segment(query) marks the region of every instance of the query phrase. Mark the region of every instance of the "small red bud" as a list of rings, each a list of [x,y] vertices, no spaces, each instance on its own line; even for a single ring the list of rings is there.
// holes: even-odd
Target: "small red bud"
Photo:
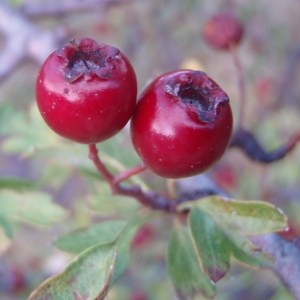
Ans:
[[[146,224],[145,224],[138,230],[132,242],[132,247],[134,250],[139,249],[145,246],[150,243],[153,239],[155,234],[155,230],[152,225]]]
[[[208,44],[210,46],[216,49],[221,50],[228,50],[232,46],[237,45],[240,41],[243,35],[243,26],[241,22],[233,15],[228,13],[220,13],[211,17],[204,25],[202,33],[204,39]]]

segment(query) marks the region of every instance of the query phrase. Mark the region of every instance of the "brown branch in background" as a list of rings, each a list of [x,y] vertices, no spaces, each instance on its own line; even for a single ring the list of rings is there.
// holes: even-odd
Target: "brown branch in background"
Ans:
[[[289,153],[293,150],[300,140],[300,132],[296,133],[287,143],[272,151],[268,152],[264,149],[255,136],[250,132],[246,130],[242,129],[238,129],[233,135],[230,143],[230,147],[234,147],[238,148],[246,154],[251,160],[256,161],[263,163],[271,163],[279,160],[285,157]]]
[[[90,1],[84,0],[82,1],[54,1],[50,3],[35,3],[22,5],[18,10],[13,8],[7,3],[0,2],[0,31],[4,36],[4,44],[0,53],[0,83],[11,75],[23,62],[29,59],[41,64],[50,53],[59,47],[63,41],[67,39],[68,33],[64,27],[59,27],[54,30],[42,30],[28,19],[30,17],[58,16],[63,14],[78,13],[85,11],[95,11],[96,9],[103,10],[115,5],[129,3],[133,0],[106,0]]]
[[[79,1],[55,1],[46,3],[40,2],[42,3],[26,4],[20,5],[19,12],[31,18],[39,18],[50,17],[68,14],[72,14],[92,11],[99,10],[104,10],[116,5],[123,5],[132,2],[134,0],[95,0],[93,1],[89,0],[83,0]]]
[[[7,4],[0,2],[0,30],[4,36],[4,45],[0,54],[0,82],[6,78],[23,62],[27,59],[31,59],[41,64],[47,56],[57,47],[65,36],[66,32],[60,28],[60,29],[52,31],[47,31],[39,29],[11,7]]]
[[[279,81],[277,85],[277,91],[276,100],[274,104],[274,108],[278,108],[283,106],[289,102],[290,103],[298,102],[293,87],[297,85],[297,80],[299,80],[299,76],[297,76],[297,72],[300,60],[300,46],[298,45],[287,57],[287,62],[284,70],[278,74],[280,74]]]
[[[265,253],[269,255],[273,258],[275,263],[273,271],[281,280],[291,293],[292,293],[296,300],[300,300],[300,286],[299,282],[300,276],[300,249],[295,242],[285,240],[277,234],[268,234],[251,238],[252,242],[260,249]]]
[[[237,45],[233,45],[230,47],[230,51],[233,59],[233,63],[236,69],[237,75],[237,84],[239,96],[239,113],[238,117],[237,126],[238,129],[243,128],[244,117],[245,115],[246,95],[246,90],[245,79],[243,69],[238,53],[238,49]]]

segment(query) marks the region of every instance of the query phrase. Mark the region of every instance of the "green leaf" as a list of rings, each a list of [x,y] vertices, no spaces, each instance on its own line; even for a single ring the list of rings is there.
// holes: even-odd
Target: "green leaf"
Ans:
[[[22,3],[22,1],[20,0],[11,0],[9,1],[11,5],[15,7],[19,7]]]
[[[216,282],[222,278],[228,271],[231,257],[249,266],[258,267],[270,266],[270,261],[262,254],[257,252],[255,248],[246,236],[253,235],[262,234],[284,229],[287,225],[285,215],[278,209],[272,205],[261,201],[242,201],[230,199],[226,199],[218,196],[212,196],[196,201],[183,203],[179,208],[179,210],[189,209],[189,229],[196,253],[197,253],[204,271],[208,274],[211,279]]]
[[[0,135],[6,135],[11,134],[13,129],[16,124],[15,122],[23,121],[24,115],[25,115],[23,110],[18,109],[13,101],[7,101],[0,104]]]
[[[287,227],[287,218],[280,210],[271,204],[261,201],[243,201],[224,198],[217,196],[212,196],[196,201],[188,202],[181,205],[180,209],[185,209],[194,207],[198,207],[202,210],[205,211],[221,225],[223,224],[232,229],[238,229],[246,235],[252,235],[263,234],[283,230]]]
[[[3,229],[6,236],[10,239],[14,238],[13,237],[13,225],[8,219],[8,218],[1,213],[0,214],[0,227],[1,225]]]
[[[43,283],[30,295],[28,300],[54,300],[58,299],[62,300],[77,299],[93,300],[98,299],[104,299],[109,290],[126,268],[129,260],[129,256],[131,241],[138,228],[146,217],[139,217],[128,223],[122,234],[115,241],[104,244],[98,244],[87,249],[83,252],[71,262],[64,272],[47,280]]]
[[[20,178],[0,178],[0,189],[5,189],[3,188],[11,189],[15,189],[13,190],[20,189],[28,189],[33,187],[35,182]]]
[[[96,212],[104,215],[111,214],[126,215],[130,214],[130,215],[138,209],[139,209],[140,205],[135,199],[119,195],[112,195],[109,185],[106,182],[98,181],[94,184],[93,189],[94,189],[93,193],[88,196],[87,203],[93,211],[98,211]]]
[[[12,114],[12,115],[5,126],[10,128],[10,133],[8,137],[4,140],[3,145],[3,151],[11,153],[21,153],[26,156],[31,155],[38,149],[48,149],[54,145],[61,144],[63,140],[60,136],[56,134],[46,125],[38,111],[36,104],[32,103],[31,109],[29,113],[29,119],[27,114]]]
[[[66,211],[61,207],[55,204],[51,200],[51,196],[45,193],[39,192],[33,192],[29,191],[23,192],[18,192],[6,189],[2,189],[4,190],[0,190],[0,210],[1,214],[11,222],[23,221],[34,224],[34,225],[47,226],[62,219],[66,215]]]
[[[75,259],[66,269],[62,274],[51,278],[46,281],[40,286],[30,295],[29,300],[56,299],[64,300],[75,299],[95,299],[96,296],[102,293],[107,289],[107,285],[110,285],[111,271],[115,268],[116,260],[116,256],[118,256],[117,247],[116,243],[108,243],[110,244],[100,245],[90,248]]]
[[[262,267],[271,266],[270,262],[267,257],[260,253],[255,253],[256,249],[245,236],[241,235],[239,231],[228,227],[226,224],[219,225],[208,213],[196,207],[195,207],[190,211],[188,221],[190,234],[192,239],[195,251],[200,260],[200,263],[203,269],[215,283],[216,282],[226,275],[229,269],[230,262],[230,258],[233,257],[240,262],[253,267]]]
[[[200,259],[196,256],[190,236],[186,227],[176,223],[171,236],[168,247],[167,260],[168,271],[177,292],[185,298],[193,295],[197,293],[201,293],[207,298],[213,298],[215,294],[215,287],[208,276],[201,269]]]
[[[104,154],[103,159],[104,162],[119,171],[125,168],[130,167],[140,162],[140,160],[138,156],[134,150],[132,145],[129,141],[128,136],[125,132],[121,132],[113,137],[115,139],[109,139],[105,141],[99,145],[99,151]],[[120,151],[120,146],[122,147],[122,151]]]
[[[55,246],[64,251],[77,254],[83,251],[88,248],[97,244],[102,244],[111,242],[115,240],[121,232],[125,226],[127,222],[122,220],[110,220],[89,226],[88,228],[79,229],[70,233],[65,234],[59,237],[54,243]]]

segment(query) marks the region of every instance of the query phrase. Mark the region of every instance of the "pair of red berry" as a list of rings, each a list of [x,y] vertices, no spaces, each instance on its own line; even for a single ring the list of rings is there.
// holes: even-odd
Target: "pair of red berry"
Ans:
[[[172,178],[191,176],[202,172],[208,168],[220,158],[226,150],[232,131],[232,116],[228,96],[220,87],[203,72],[188,70],[178,70],[167,73],[155,79],[142,93],[137,101],[137,82],[135,72],[129,61],[118,49],[98,43],[90,38],[84,38],[78,44],[73,41],[50,55],[42,66],[37,78],[36,97],[39,110],[46,123],[58,134],[76,142],[89,144],[104,141],[119,132],[131,118],[131,135],[133,144],[138,154],[147,167],[160,176]]]

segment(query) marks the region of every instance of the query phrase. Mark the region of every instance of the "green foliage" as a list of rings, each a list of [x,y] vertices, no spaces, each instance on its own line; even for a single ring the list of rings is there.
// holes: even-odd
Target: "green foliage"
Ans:
[[[30,189],[34,187],[35,185],[33,181],[28,180],[19,178],[14,178],[10,177],[8,178],[0,178],[0,189],[4,189],[4,188],[16,190]]]
[[[107,183],[102,181],[98,181],[93,185],[93,189],[88,197],[87,202],[88,207],[94,211],[101,215],[107,215],[116,214],[129,217],[132,213],[132,212],[139,208],[139,205],[135,199],[129,198],[124,196],[116,195],[112,195],[109,187]]]
[[[51,131],[50,131],[46,124],[42,121],[39,113],[35,105],[32,105],[28,116],[19,112],[11,113],[11,107],[4,107],[2,114],[3,114],[6,122],[4,128],[9,128],[14,134],[7,136],[3,144],[3,151],[10,153],[22,153],[23,156],[28,156],[34,154],[37,150],[41,150],[54,149],[52,148],[63,144],[63,140],[57,135]]]
[[[267,203],[259,201],[242,201],[222,198],[222,197],[213,196],[195,201],[182,204],[179,209],[183,212],[189,209],[186,225],[180,224],[176,221],[169,244],[168,253],[168,268],[170,275],[175,287],[180,295],[186,295],[188,299],[198,292],[211,299],[215,293],[215,285],[211,282],[217,282],[226,275],[229,269],[231,257],[246,265],[257,268],[264,267],[270,267],[273,263],[262,253],[258,252],[249,239],[249,235],[262,234],[269,233],[278,230],[282,230],[287,226],[286,221],[286,217],[275,207]]]
[[[10,1],[11,5],[17,7],[21,5],[22,1],[20,0],[10,0],[9,3]]]
[[[230,258],[232,257],[245,264],[254,267],[259,267],[270,266],[266,258],[258,254],[254,256],[255,249],[247,239],[247,238],[239,233],[239,231],[235,231],[229,230],[226,224],[217,224],[214,219],[200,209],[195,208],[190,212],[189,221],[189,228],[191,236],[195,249],[195,250],[200,258],[201,264],[204,271],[215,283],[225,276],[229,269],[230,263]]]
[[[46,281],[31,294],[28,300],[40,300],[45,299],[52,300],[86,299],[84,300],[104,299],[111,286],[125,270],[129,260],[129,252],[132,238],[138,228],[144,220],[144,216],[139,216],[126,224],[121,233],[112,242],[104,243],[99,236],[100,243],[88,248],[75,258],[65,270],[61,274],[51,278]],[[102,232],[105,232],[108,228],[104,226]],[[88,237],[91,233],[86,230]]]
[[[126,221],[118,220],[112,220],[91,225],[86,228],[77,230],[60,236],[54,243],[55,246],[64,251],[77,254],[83,251],[88,248],[97,244],[102,244],[109,243],[113,241],[120,235],[126,224]]]
[[[131,239],[142,222],[139,217],[128,223],[122,219],[132,219],[132,215],[138,211],[139,205],[134,199],[111,194],[109,186],[102,179],[88,159],[86,147],[67,142],[52,133],[43,123],[34,105],[30,110],[28,118],[20,112],[9,118],[11,111],[8,105],[1,113],[3,118],[0,122],[9,126],[16,133],[4,138],[3,149],[8,153],[18,154],[25,158],[34,156],[42,162],[44,171],[38,181],[15,178],[0,178],[0,225],[8,237],[12,238],[16,225],[21,222],[25,222],[40,226],[48,226],[66,218],[67,214],[62,208],[51,201],[50,195],[34,190],[45,183],[60,187],[72,173],[72,168],[76,168],[85,180],[89,191],[84,202],[85,214],[93,213],[102,216],[115,215],[114,219],[97,223],[76,230],[58,237],[54,244],[58,249],[78,255],[61,274],[47,280],[33,292],[30,299],[59,299],[83,299],[92,299],[104,297],[113,284],[126,268],[129,258]],[[262,234],[284,229],[286,225],[286,217],[273,206],[264,202],[234,200],[213,196],[196,201],[183,203],[179,208],[179,212],[190,210],[186,224],[176,221],[168,243],[167,260],[168,273],[179,296],[193,299],[199,294],[210,299],[215,297],[216,291],[215,283],[228,273],[232,258],[246,265],[256,268],[270,266],[270,261],[262,253],[258,253],[249,240],[249,235]],[[121,134],[98,146],[101,157],[110,170],[114,172],[123,170],[137,163],[137,157],[126,143],[126,138]],[[147,189],[147,185],[136,175],[130,181]],[[123,151],[119,151],[122,144],[126,145]],[[6,134],[4,125],[1,133]],[[79,207],[84,207],[82,202]]]
[[[14,191],[12,190],[4,189],[0,191],[0,223],[3,227],[5,232],[8,237],[12,237],[13,229],[14,225],[20,222],[20,221],[33,224],[39,226],[48,226],[62,219],[66,214],[65,210],[51,201],[51,196],[45,193],[31,191],[21,192]]]
[[[38,66],[27,62],[6,77],[1,87],[0,120],[0,233],[17,239],[15,243],[0,236],[2,261],[16,265],[25,275],[28,289],[24,294],[0,291],[0,299],[24,299],[37,283],[44,278],[44,266],[53,253],[46,240],[53,240],[53,230],[44,231],[45,226],[55,226],[55,235],[74,227],[80,229],[61,235],[54,243],[61,250],[79,255],[62,274],[45,282],[36,292],[37,299],[61,298],[77,300],[103,298],[127,263],[131,233],[127,233],[127,222],[140,206],[134,199],[113,195],[89,159],[87,147],[66,141],[53,133],[44,123],[33,102],[34,82]],[[268,271],[255,271],[240,266],[237,260],[255,267],[270,263],[250,244],[251,236],[285,229],[286,219],[274,206],[259,201],[225,200],[219,197],[210,197],[183,204],[179,210],[192,210],[186,221],[175,220],[169,242],[164,238],[170,234],[169,217],[164,214],[159,214],[162,238],[155,236],[150,246],[134,252],[129,276],[108,295],[107,299],[131,299],[133,291],[147,290],[149,299],[174,299],[163,265],[162,253],[165,249],[162,245],[168,244],[167,265],[170,276],[178,294],[190,299],[214,298],[221,300],[246,298],[262,299],[271,294],[272,300],[293,299],[275,275]],[[175,64],[183,68],[197,68],[212,73],[231,96],[236,94],[235,77],[228,70],[230,63],[229,54],[219,54],[204,45],[200,35],[202,25],[209,16],[224,5],[223,1],[168,1],[167,6],[165,1],[135,1],[133,6],[117,6],[100,14],[93,11],[79,14],[67,11],[58,17],[50,14],[44,18],[26,15],[27,6],[43,10],[45,1],[8,0],[9,4],[39,29],[53,31],[67,23],[76,34],[97,36],[127,51],[135,67],[141,87],[153,76]],[[263,26],[263,35],[270,37],[258,43],[255,34],[239,50],[244,72],[247,76],[246,88],[250,101],[246,101],[245,122],[267,150],[273,150],[300,129],[295,64],[290,64],[295,54],[295,35],[282,33],[295,32],[299,17],[296,1],[282,1],[270,6],[268,1],[232,1],[233,7],[250,31],[256,20]],[[276,202],[288,215],[292,226],[299,234],[299,176],[300,146],[281,162],[264,166],[251,163],[240,151],[230,150],[210,173],[232,195]],[[99,146],[101,157],[112,172],[117,172],[136,164],[138,159],[129,142],[127,129]],[[230,262],[234,270],[216,285],[209,278],[211,270],[221,270],[225,275]],[[225,166],[233,176],[233,184],[219,177],[218,169]],[[56,202],[62,200],[69,213],[53,202],[50,196],[40,190],[58,195]],[[155,185],[159,180],[146,173],[147,183],[157,190]],[[74,176],[82,185],[82,191],[77,196],[78,187],[72,191]],[[231,103],[236,116],[239,112],[239,104],[233,96]],[[129,180],[146,187],[138,175]],[[18,234],[14,234],[23,223],[27,226]],[[26,244],[33,237],[37,244]],[[5,276],[0,276],[0,282],[5,283]],[[30,269],[35,261],[35,273]],[[4,36],[1,40],[4,47],[6,42]],[[290,17],[286,23],[286,13]]]
[[[175,288],[180,295],[187,296],[193,295],[200,291],[206,298],[213,298],[216,289],[209,277],[202,270],[201,261],[198,256],[199,254],[194,250],[191,238],[186,227],[176,222],[169,242],[168,249],[167,259],[168,271]]]
[[[47,299],[74,299],[74,297],[81,297],[84,299],[95,299],[96,296],[104,292],[111,283],[112,272],[116,266],[116,256],[118,256],[117,245],[113,243],[96,246],[85,252],[74,260],[63,273],[48,280],[32,293],[29,298],[30,300]]]
[[[209,214],[213,219],[221,225],[225,224],[230,230],[241,231],[243,234],[248,235],[262,234],[282,230],[287,226],[287,220],[285,215],[277,208],[271,204],[262,201],[248,200],[237,200],[216,196],[212,196],[194,202],[184,203],[181,207],[181,209],[197,207]]]

